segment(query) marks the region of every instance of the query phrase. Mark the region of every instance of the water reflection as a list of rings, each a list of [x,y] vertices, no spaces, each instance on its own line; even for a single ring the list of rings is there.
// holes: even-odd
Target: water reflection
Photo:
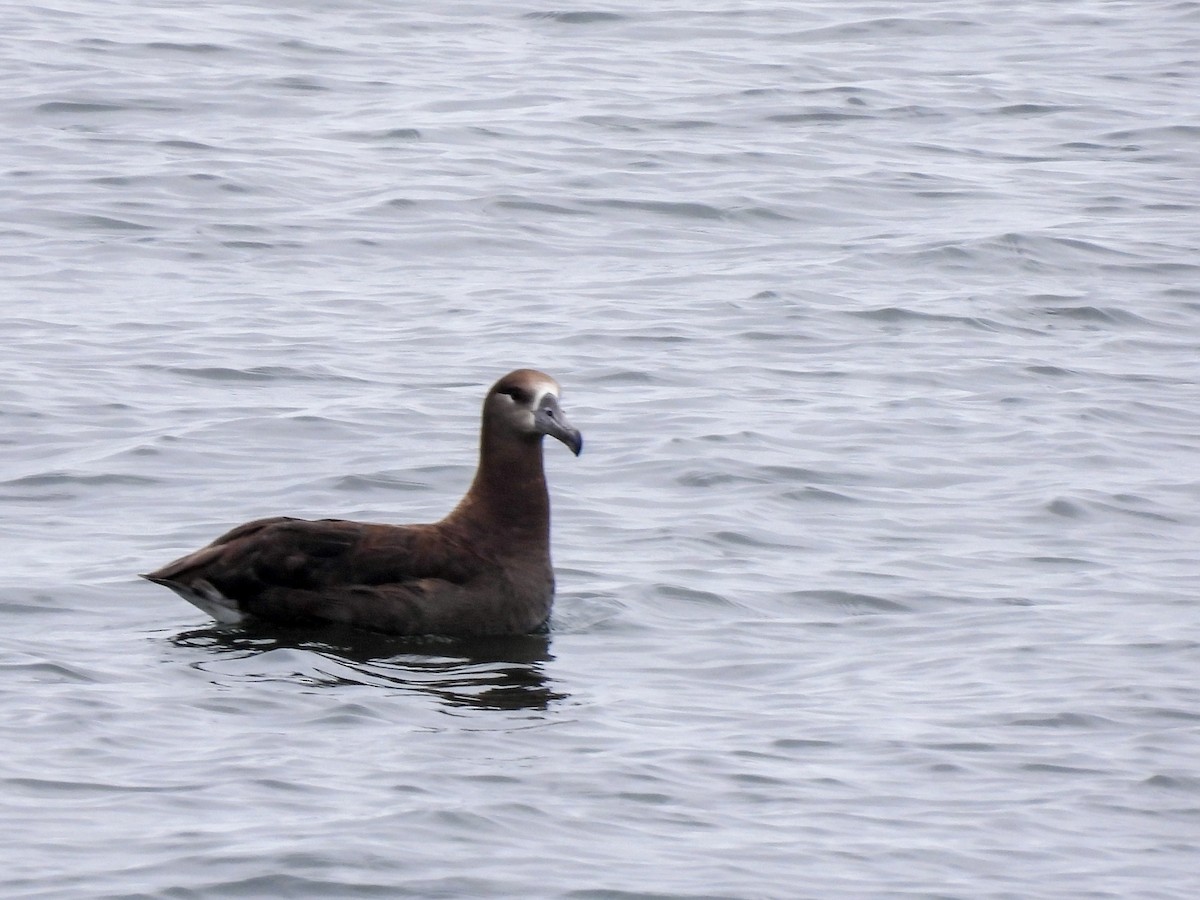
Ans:
[[[322,686],[357,685],[421,691],[452,707],[503,710],[540,710],[568,696],[555,690],[544,666],[552,659],[549,634],[539,634],[481,639],[409,638],[345,629],[300,629],[258,625],[214,626],[184,631],[170,638],[176,646],[214,650],[222,661],[262,662],[262,668],[251,671],[241,664],[237,673],[267,680],[297,680]],[[206,661],[196,665],[208,672],[220,667]],[[297,652],[302,666],[297,672]]]

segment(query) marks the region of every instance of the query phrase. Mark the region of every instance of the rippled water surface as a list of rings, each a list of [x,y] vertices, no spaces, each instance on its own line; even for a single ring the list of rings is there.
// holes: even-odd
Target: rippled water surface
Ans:
[[[0,249],[4,275],[0,393],[0,741],[0,893],[6,898],[708,897],[1194,898],[1200,890],[1200,453],[1200,2],[652,4],[546,7],[483,3],[107,3],[65,0],[0,10]],[[580,459],[548,446],[560,591],[551,635],[477,644],[216,626],[171,594],[134,577],[248,518],[279,513],[426,522],[446,512],[470,479],[482,391],[504,371],[526,364],[554,373],[588,448]]]

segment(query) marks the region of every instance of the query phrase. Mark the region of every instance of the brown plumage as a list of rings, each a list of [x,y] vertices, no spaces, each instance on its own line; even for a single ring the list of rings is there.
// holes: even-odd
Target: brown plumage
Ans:
[[[483,404],[479,462],[474,481],[456,508],[438,523],[400,526],[327,519],[313,521],[284,517],[261,519],[238,526],[205,547],[142,577],[166,586],[223,623],[250,617],[284,623],[336,623],[402,635],[503,635],[529,633],[546,625],[555,591],[549,544],[549,498],[543,471],[542,438],[547,434],[563,442],[578,456],[582,446],[581,434],[568,424],[558,405],[559,384],[541,372],[525,369],[509,373],[492,387]]]

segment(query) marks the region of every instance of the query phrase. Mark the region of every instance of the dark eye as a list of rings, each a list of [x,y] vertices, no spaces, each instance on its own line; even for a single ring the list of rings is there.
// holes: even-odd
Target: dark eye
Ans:
[[[529,403],[531,398],[529,393],[522,388],[513,386],[501,389],[499,393],[504,394],[512,398],[515,402],[523,404]]]

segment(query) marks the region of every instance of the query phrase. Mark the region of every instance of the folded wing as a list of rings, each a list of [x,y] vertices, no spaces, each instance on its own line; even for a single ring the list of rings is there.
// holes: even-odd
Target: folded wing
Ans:
[[[429,633],[470,614],[467,585],[486,581],[491,566],[434,525],[391,526],[332,519],[309,521],[284,516],[248,522],[215,539],[212,543],[143,577],[168,587],[223,622],[233,622],[250,615],[283,622],[337,622],[403,634]]]

